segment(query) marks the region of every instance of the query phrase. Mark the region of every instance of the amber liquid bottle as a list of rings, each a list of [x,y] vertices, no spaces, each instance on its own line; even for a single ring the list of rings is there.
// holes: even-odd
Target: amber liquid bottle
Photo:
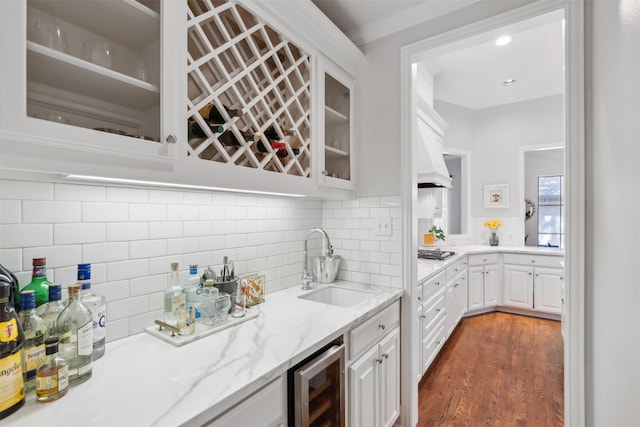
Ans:
[[[25,392],[22,365],[22,354],[24,339],[23,331],[15,311],[9,303],[10,285],[5,282],[0,282],[0,400],[0,419],[4,419],[15,412],[23,406],[25,402]]]

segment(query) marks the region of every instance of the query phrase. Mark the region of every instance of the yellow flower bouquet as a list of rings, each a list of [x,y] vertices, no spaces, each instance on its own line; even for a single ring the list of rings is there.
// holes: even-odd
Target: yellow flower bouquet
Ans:
[[[489,241],[489,245],[492,246],[498,246],[499,244],[499,238],[496,233],[497,229],[501,226],[503,226],[502,222],[499,220],[495,219],[490,221],[485,221],[484,226],[489,228],[491,232],[491,235]]]
[[[487,221],[484,224],[484,226],[489,228],[492,232],[492,233],[496,231],[499,227],[503,226],[503,224],[500,220],[494,219],[495,220]]]

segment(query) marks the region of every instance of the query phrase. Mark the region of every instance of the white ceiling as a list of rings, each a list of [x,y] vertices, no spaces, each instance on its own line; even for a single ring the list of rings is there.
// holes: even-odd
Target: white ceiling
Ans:
[[[484,108],[564,93],[564,52],[562,12],[558,11],[544,15],[468,39],[451,46],[445,46],[435,51],[425,53],[425,64],[435,77],[435,98],[440,100],[475,109]],[[367,38],[372,40],[402,29],[397,26],[398,21],[407,23],[407,17],[411,16],[408,26],[452,11],[456,8],[475,0],[426,1],[414,0],[312,0],[340,29],[357,43],[367,42]],[[509,45],[502,47],[495,46],[495,39],[502,34],[510,34],[514,39]],[[433,5],[449,3],[449,10],[438,9]],[[503,82],[508,79],[516,79],[516,85],[504,86]]]

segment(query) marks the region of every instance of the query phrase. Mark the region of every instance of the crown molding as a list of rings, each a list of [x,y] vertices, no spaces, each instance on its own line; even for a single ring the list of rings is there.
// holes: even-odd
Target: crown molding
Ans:
[[[430,0],[424,3],[399,12],[363,26],[347,33],[347,37],[352,40],[356,46],[360,46],[395,33],[415,25],[423,23],[447,14],[482,0],[454,0],[450,1]]]
[[[475,110],[478,110],[500,106],[514,103],[530,101],[546,97],[564,94],[564,88],[560,87],[547,90],[527,93],[516,96],[496,98],[490,101],[482,103],[475,102],[471,102],[467,99],[447,96],[436,96],[435,100],[452,104]]]

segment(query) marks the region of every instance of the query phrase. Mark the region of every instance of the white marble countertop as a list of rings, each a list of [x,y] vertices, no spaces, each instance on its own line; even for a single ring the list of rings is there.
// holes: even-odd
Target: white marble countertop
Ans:
[[[255,306],[260,312],[259,317],[178,348],[146,332],[108,343],[105,356],[94,363],[93,376],[86,382],[74,387],[60,400],[45,404],[31,402],[5,420],[13,427],[26,426],[30,427],[44,423],[49,425],[122,427],[131,426],[169,426],[201,424],[265,385],[308,356],[317,348],[343,334],[401,297],[404,292],[400,289],[337,281],[335,285],[366,290],[375,292],[372,297],[351,307],[340,307],[296,298],[304,292],[297,286],[267,295],[266,302]]]
[[[418,259],[417,268],[418,285],[423,282],[466,255],[486,253],[511,253],[541,255],[545,255],[564,256],[564,250],[562,249],[547,247],[523,246],[496,246],[494,247],[486,245],[462,245],[448,246],[441,245],[437,246],[420,246],[419,249],[437,249],[455,252],[454,255],[442,261]]]

